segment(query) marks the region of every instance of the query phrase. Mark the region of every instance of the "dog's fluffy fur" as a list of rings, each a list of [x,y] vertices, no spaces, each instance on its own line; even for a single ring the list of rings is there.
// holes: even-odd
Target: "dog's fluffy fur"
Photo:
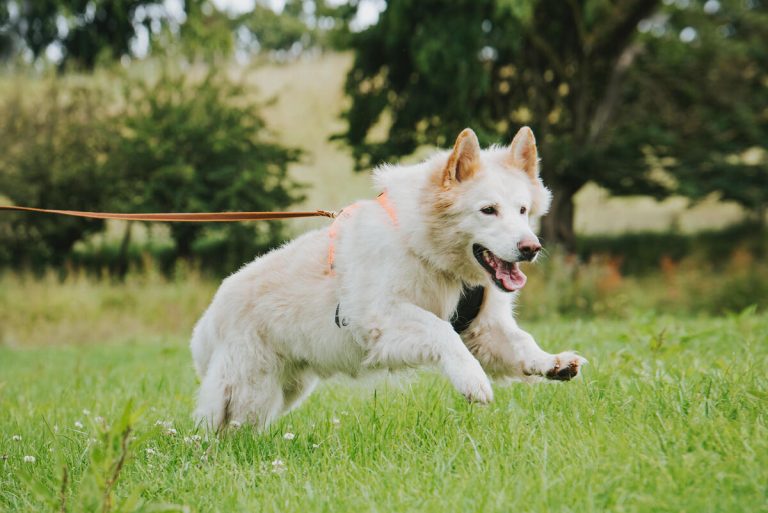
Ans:
[[[397,217],[396,224],[378,201],[362,201],[354,213],[338,221],[333,273],[329,271],[327,257],[330,242],[328,228],[312,231],[261,257],[226,279],[195,328],[190,346],[201,383],[195,417],[215,430],[232,422],[264,426],[296,406],[311,393],[319,379],[338,373],[356,376],[369,370],[435,364],[468,400],[487,404],[494,394],[486,374],[530,380],[544,379],[567,380],[577,375],[584,360],[571,351],[552,355],[539,348],[532,336],[519,328],[512,317],[513,289],[521,287],[525,280],[516,263],[525,258],[520,248],[540,248],[531,227],[534,219],[546,213],[551,196],[540,180],[536,144],[531,130],[524,126],[509,146],[481,150],[474,132],[467,129],[460,134],[452,151],[441,152],[415,166],[384,166],[375,173],[378,191],[385,191]],[[455,310],[464,284],[486,286],[485,298],[478,316],[460,337],[448,321]],[[337,326],[334,318],[337,307],[345,325]]]

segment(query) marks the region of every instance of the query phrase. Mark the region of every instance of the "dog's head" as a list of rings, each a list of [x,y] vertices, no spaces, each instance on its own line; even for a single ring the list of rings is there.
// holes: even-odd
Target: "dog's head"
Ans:
[[[502,290],[512,292],[523,287],[526,279],[519,267],[519,262],[534,260],[542,247],[532,228],[534,219],[546,213],[552,196],[539,177],[539,161],[535,138],[529,127],[522,127],[509,146],[481,150],[477,137],[471,129],[466,129],[460,133],[447,159],[437,159],[430,186],[430,240],[445,257],[440,267],[449,267],[453,274],[470,284],[483,284],[489,280]]]

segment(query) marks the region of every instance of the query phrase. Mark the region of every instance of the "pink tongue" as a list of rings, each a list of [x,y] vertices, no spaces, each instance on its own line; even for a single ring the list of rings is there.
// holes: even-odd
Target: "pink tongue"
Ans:
[[[519,268],[519,264],[515,263],[510,266],[503,265],[495,269],[496,273],[495,275],[498,280],[501,281],[505,288],[510,291],[514,291],[523,288],[527,280],[526,276]]]

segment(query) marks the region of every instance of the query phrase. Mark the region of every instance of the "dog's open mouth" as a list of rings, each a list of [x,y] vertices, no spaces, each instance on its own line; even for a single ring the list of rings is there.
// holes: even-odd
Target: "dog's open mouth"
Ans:
[[[523,288],[527,279],[525,274],[520,270],[518,262],[511,262],[503,260],[484,247],[479,244],[473,244],[473,252],[476,258],[481,265],[489,274],[493,282],[501,289],[507,292],[513,292]]]

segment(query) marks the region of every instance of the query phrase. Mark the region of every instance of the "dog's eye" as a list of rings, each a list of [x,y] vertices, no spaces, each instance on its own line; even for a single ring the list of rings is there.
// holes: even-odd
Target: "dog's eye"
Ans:
[[[491,205],[484,207],[480,210],[483,214],[490,215],[497,215],[498,211],[495,205]]]
[[[520,213],[521,215],[525,215],[527,211],[527,207],[523,206],[520,209]]]

